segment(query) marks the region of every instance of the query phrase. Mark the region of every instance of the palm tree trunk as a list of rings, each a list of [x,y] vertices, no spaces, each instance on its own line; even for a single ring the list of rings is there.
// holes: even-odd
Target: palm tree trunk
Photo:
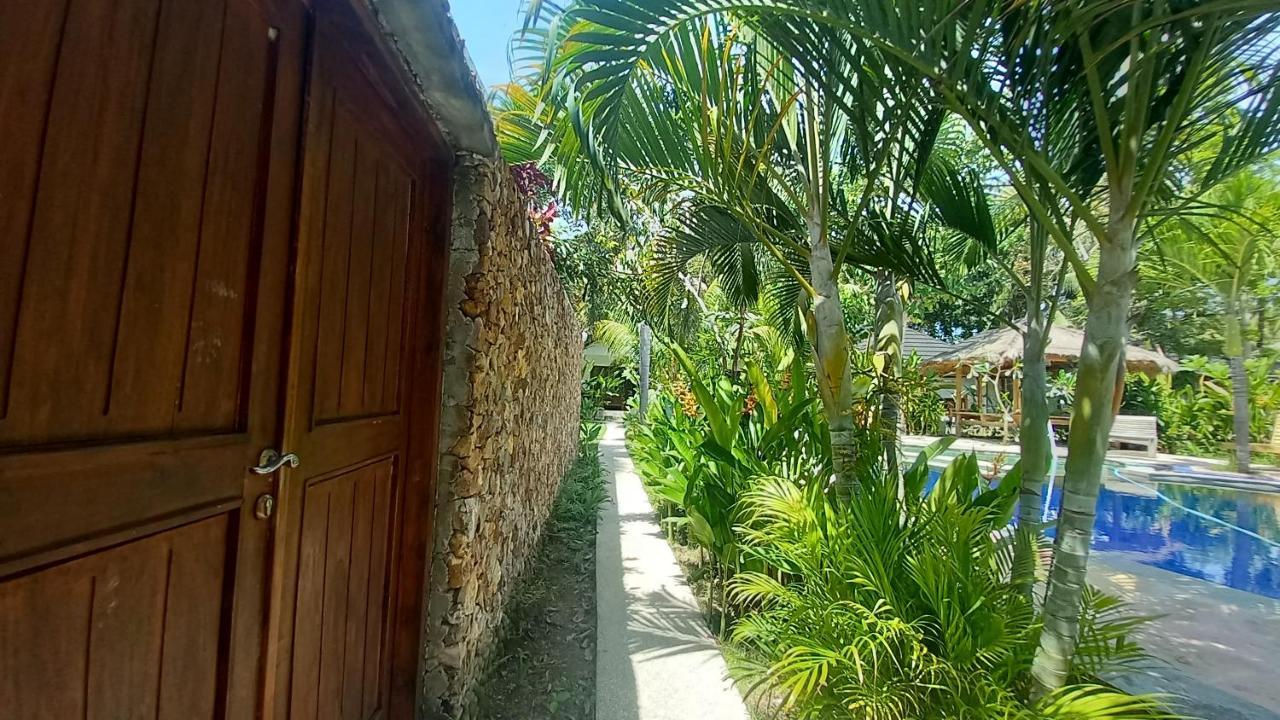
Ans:
[[[1071,669],[1078,636],[1081,599],[1085,584],[1097,500],[1110,429],[1114,421],[1113,398],[1127,333],[1127,321],[1136,281],[1136,254],[1135,219],[1128,210],[1129,194],[1122,183],[1112,187],[1106,242],[1100,243],[1097,279],[1091,297],[1078,371],[1077,390],[1068,443],[1068,455],[1063,486],[1063,500],[1054,543],[1054,558],[1043,608],[1044,626],[1033,666],[1032,698],[1039,698],[1065,685]]]
[[[898,381],[902,374],[902,346],[904,311],[901,296],[898,292],[896,278],[892,272],[882,270],[876,274],[876,290],[877,312],[873,349],[885,358],[885,365],[882,372],[882,385],[880,423],[881,439],[886,468],[891,476],[896,476],[898,471],[897,447],[898,443],[898,429],[901,413]]]
[[[1023,340],[1023,373],[1021,387],[1020,453],[1022,474],[1019,501],[1018,535],[1015,556],[1015,579],[1029,600],[1034,590],[1037,547],[1042,528],[1043,495],[1051,462],[1051,446],[1049,434],[1049,410],[1047,396],[1047,372],[1044,355],[1048,337],[1047,319],[1036,298],[1029,294],[1027,324]]]
[[[1012,577],[1029,602],[1034,598],[1038,548],[1042,529],[1043,494],[1051,462],[1052,445],[1050,436],[1045,355],[1052,318],[1051,311],[1044,307],[1046,262],[1049,239],[1044,225],[1033,221],[1030,226],[1029,241],[1030,271],[1025,295],[1026,325],[1023,336],[1023,375],[1020,390],[1021,419],[1019,436],[1022,478],[1020,490],[1018,530],[1015,536],[1015,560]]]
[[[1250,475],[1251,471],[1249,380],[1246,369],[1243,349],[1239,354],[1233,354],[1228,360],[1230,373],[1233,408],[1233,424],[1236,448],[1235,452],[1237,472]]]
[[[1244,335],[1247,324],[1239,297],[1233,293],[1227,297],[1226,318],[1225,349],[1228,359],[1233,407],[1233,428],[1235,440],[1236,471],[1246,474],[1251,472],[1249,381],[1246,368],[1248,346]]]
[[[817,382],[828,423],[837,496],[846,499],[851,496],[856,482],[854,475],[856,456],[855,429],[852,414],[852,377],[848,341],[830,247],[821,226],[821,219],[812,212],[807,221],[810,238],[810,283],[814,291],[811,330],[814,348]]]

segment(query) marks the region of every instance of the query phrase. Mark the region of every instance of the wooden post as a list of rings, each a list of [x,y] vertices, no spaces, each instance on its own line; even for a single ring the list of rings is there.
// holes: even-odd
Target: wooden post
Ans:
[[[1122,353],[1117,369],[1117,375],[1113,391],[1112,406],[1112,415],[1119,414],[1123,401],[1127,371],[1124,354]]]
[[[966,367],[962,365],[957,365],[955,369],[955,386],[953,402],[954,419],[953,428],[956,437],[961,437],[961,426],[962,420],[961,413],[964,408],[964,380]]]
[[[645,323],[639,323],[639,345],[638,349],[639,355],[638,361],[639,367],[639,416],[642,422],[646,420],[648,411],[649,399],[651,344],[651,332],[649,326]]]

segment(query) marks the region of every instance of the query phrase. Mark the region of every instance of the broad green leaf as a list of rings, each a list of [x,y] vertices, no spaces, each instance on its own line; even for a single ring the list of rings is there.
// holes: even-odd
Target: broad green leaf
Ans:
[[[670,343],[673,353],[684,370],[692,390],[712,430],[713,437],[724,449],[732,449],[737,433],[737,417],[727,417],[718,404],[715,395],[702,381],[694,364],[685,351],[677,343]]]

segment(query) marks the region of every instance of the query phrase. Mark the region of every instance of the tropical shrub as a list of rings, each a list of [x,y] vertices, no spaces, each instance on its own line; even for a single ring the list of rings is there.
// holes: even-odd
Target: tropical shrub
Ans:
[[[903,374],[896,381],[896,388],[899,394],[899,402],[907,433],[919,435],[938,435],[942,433],[946,410],[939,393],[939,380],[936,372],[921,369],[922,359],[914,352],[904,360]]]
[[[1149,378],[1139,375],[1130,375],[1126,382],[1122,412],[1157,416],[1160,432],[1159,443],[1162,450],[1173,453],[1210,456],[1223,454],[1225,445],[1234,439],[1230,371],[1225,362],[1198,357],[1182,360],[1183,367],[1194,374],[1190,379],[1165,377]],[[1261,443],[1270,440],[1275,414],[1280,410],[1280,373],[1275,372],[1277,357],[1256,357],[1245,363],[1249,380],[1251,441]]]
[[[580,445],[584,447],[598,443],[604,433],[603,412],[605,400],[617,391],[622,381],[615,376],[600,374],[584,379],[580,401]]]
[[[803,382],[775,389],[758,365],[747,362],[748,385],[736,383],[724,375],[709,385],[703,382],[688,355],[676,345],[671,349],[688,374],[673,392],[660,392],[644,423],[634,423],[629,434],[633,459],[651,492],[663,503],[664,524],[681,533],[710,555],[712,575],[720,581],[722,623],[729,608],[724,582],[740,568],[740,546],[734,529],[741,521],[741,497],[750,490],[755,477],[769,473],[812,478],[830,476],[830,451],[820,410]]]
[[[1024,699],[1040,628],[1032,602],[1011,582],[1013,547],[1006,533],[1019,489],[1017,465],[997,483],[981,477],[976,456],[962,456],[949,465],[931,489],[928,461],[943,445],[925,451],[904,475],[902,487],[891,477],[863,483],[846,506],[835,505],[819,485],[781,477],[761,478],[744,497],[740,533],[744,556],[758,568],[743,571],[730,582],[732,597],[752,611],[739,622],[732,636],[745,655],[742,671],[783,694],[786,708],[797,718],[857,718],[868,720],[919,718],[1165,718],[1155,699],[1132,696],[1100,684],[1098,674],[1132,667],[1145,657],[1128,636],[1137,620],[1117,600],[1089,590],[1072,685],[1032,704]]]
[[[670,388],[659,392],[648,416],[628,430],[632,455],[671,532],[705,551],[711,567],[706,599],[724,634],[731,624],[738,670],[779,696],[795,718],[921,719],[950,718],[1164,718],[1155,700],[1127,695],[1101,683],[1099,675],[1130,667],[1145,658],[1128,636],[1138,619],[1119,600],[1088,590],[1072,686],[1032,703],[1027,700],[1031,665],[1039,639],[1040,618],[1019,581],[1030,570],[1016,567],[1009,526],[1019,487],[1018,465],[996,481],[982,476],[975,456],[962,456],[935,477],[928,466],[949,441],[930,447],[899,479],[869,462],[851,499],[843,502],[831,490],[830,451],[812,388],[803,382],[771,381],[757,364],[748,361],[745,383],[726,375],[706,384],[693,361],[677,347],[672,349],[684,373]],[[878,456],[878,438],[869,431],[863,456]]]

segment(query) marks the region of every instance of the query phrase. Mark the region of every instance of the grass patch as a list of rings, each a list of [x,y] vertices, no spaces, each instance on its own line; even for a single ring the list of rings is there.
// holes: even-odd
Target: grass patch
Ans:
[[[595,716],[595,673],[596,629],[595,542],[599,509],[606,496],[603,472],[595,443],[582,446],[577,460],[564,477],[539,547],[507,604],[504,632],[486,676],[477,689],[474,717],[483,720],[511,720],[535,718],[553,718],[567,720],[593,720]]]

